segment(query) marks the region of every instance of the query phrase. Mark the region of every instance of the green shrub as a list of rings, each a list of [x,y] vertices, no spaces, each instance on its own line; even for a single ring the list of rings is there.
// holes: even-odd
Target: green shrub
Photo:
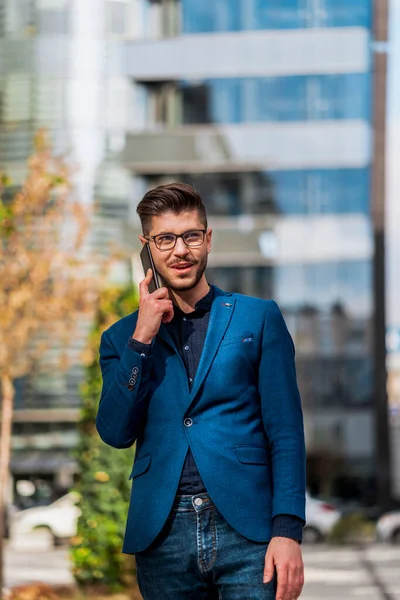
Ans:
[[[360,512],[353,512],[346,515],[342,516],[340,520],[336,523],[332,530],[327,537],[327,541],[332,544],[357,543],[373,540],[375,531],[375,525]]]
[[[98,354],[101,332],[118,319],[137,309],[137,298],[131,289],[125,290],[110,290],[104,294],[85,357],[86,369],[86,378],[81,387],[82,403],[78,427],[80,436],[75,455],[79,465],[79,478],[75,489],[79,496],[79,506],[81,513],[78,523],[77,534],[72,540],[71,553],[74,577],[78,585],[89,588],[95,586],[112,591],[119,591],[134,584],[134,558],[121,553],[124,529],[130,493],[130,483],[128,479],[134,456],[134,449],[121,450],[113,449],[102,442],[95,427],[95,421],[101,390],[102,381],[98,358]]]

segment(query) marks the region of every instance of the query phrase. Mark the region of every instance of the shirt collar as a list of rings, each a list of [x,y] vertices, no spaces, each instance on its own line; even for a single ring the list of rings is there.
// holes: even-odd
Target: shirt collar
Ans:
[[[214,287],[211,283],[208,293],[199,300],[195,305],[194,311],[190,314],[196,313],[201,311],[203,312],[207,312],[211,310],[214,294]],[[175,314],[179,313],[180,315],[184,315],[184,312],[176,305],[174,305]]]

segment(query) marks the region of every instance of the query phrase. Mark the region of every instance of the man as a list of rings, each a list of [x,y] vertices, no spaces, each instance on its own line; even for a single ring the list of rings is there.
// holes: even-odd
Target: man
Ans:
[[[122,449],[136,443],[136,455],[131,477],[133,481],[123,551],[135,554],[139,588],[145,600],[204,600],[214,598],[225,600],[294,600],[300,595],[303,583],[303,567],[300,545],[305,516],[305,456],[302,411],[296,380],[293,343],[276,302],[226,292],[207,282],[205,273],[212,235],[200,195],[188,185],[178,183],[161,186],[147,193],[137,207],[143,229],[142,244],[149,243],[155,267],[166,285],[150,294],[148,288],[153,275],[150,268],[140,286],[139,310],[112,325],[102,336],[100,352],[103,385],[96,423],[100,436],[108,445]]]

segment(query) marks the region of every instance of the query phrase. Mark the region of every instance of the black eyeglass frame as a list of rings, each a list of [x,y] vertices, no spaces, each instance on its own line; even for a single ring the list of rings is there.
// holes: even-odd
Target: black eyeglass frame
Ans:
[[[200,247],[204,242],[207,229],[192,229],[188,230],[181,234],[168,233],[164,233],[158,234],[154,236],[142,236],[147,240],[153,240],[158,250],[162,251],[168,251],[174,249],[178,238],[182,238],[183,241],[187,247],[191,248],[196,247]],[[156,238],[165,235],[171,235],[175,236],[175,240],[173,246],[166,249],[160,249],[157,243]],[[183,236],[189,233],[196,233],[198,232],[203,233],[203,238],[200,244],[196,244],[195,246],[187,244]]]

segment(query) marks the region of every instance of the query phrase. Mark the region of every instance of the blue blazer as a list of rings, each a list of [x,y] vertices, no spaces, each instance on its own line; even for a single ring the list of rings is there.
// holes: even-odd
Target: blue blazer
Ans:
[[[163,324],[153,340],[151,352],[147,357],[128,347],[127,343],[135,329],[138,311],[121,319],[102,334],[100,349],[100,362],[103,384],[96,422],[102,440],[114,448],[127,448],[136,441],[136,455],[131,475],[132,489],[123,547],[123,553],[133,553],[145,550],[161,530],[172,507],[186,454],[190,446],[202,479],[216,507],[232,527],[248,539],[260,542],[269,542],[273,516],[280,514],[289,514],[305,519],[305,448],[301,403],[296,380],[293,343],[279,308],[275,302],[224,291],[215,286],[214,295],[205,342],[191,392],[182,358]]]

